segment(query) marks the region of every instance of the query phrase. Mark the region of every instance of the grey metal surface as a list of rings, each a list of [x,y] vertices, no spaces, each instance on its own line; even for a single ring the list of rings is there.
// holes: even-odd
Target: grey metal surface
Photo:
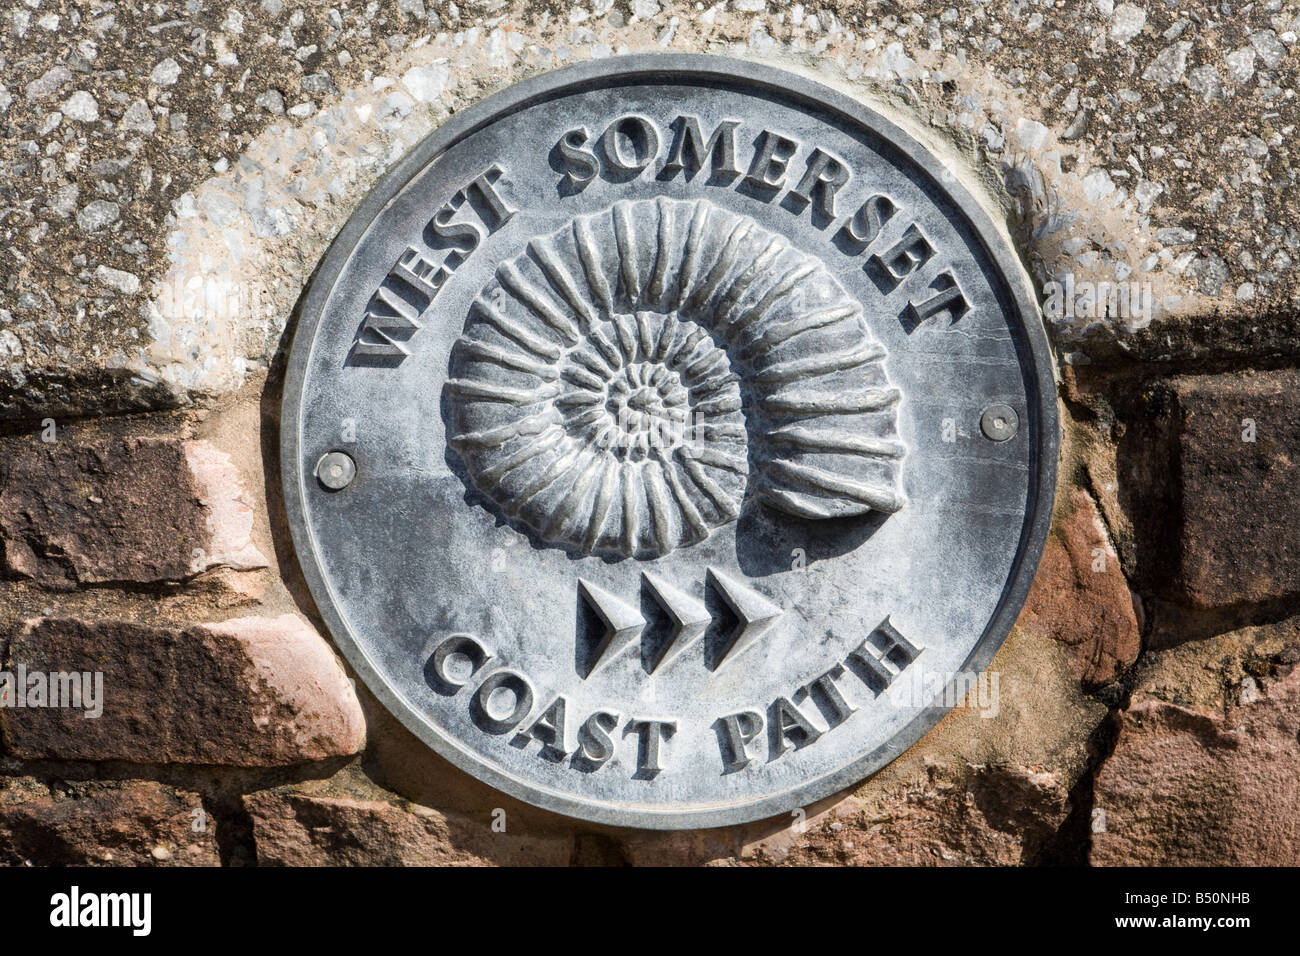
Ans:
[[[1025,277],[983,211],[936,158],[887,120],[850,98],[788,73],[723,58],[650,54],[585,64],[524,81],[455,116],[385,177],[343,230],[309,289],[294,340],[284,398],[282,449],[286,501],[298,556],[321,613],[359,677],[410,729],[454,764],[523,800],[591,821],[651,828],[709,827],[757,819],[815,801],[874,772],[914,743],[944,714],[942,688],[986,667],[1022,605],[1046,534],[1059,440],[1050,357]],[[355,478],[333,491],[316,479],[321,456],[341,450],[356,463]],[[991,406],[1006,405],[1019,427],[993,441],[980,420]]]

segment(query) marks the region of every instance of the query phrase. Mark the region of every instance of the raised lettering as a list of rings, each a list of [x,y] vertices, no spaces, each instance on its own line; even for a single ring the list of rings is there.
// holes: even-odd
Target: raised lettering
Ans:
[[[569,187],[574,190],[578,190],[592,181],[599,173],[599,162],[593,152],[585,147],[589,138],[587,127],[578,127],[567,132],[562,136],[556,147],[565,168],[565,176]]]
[[[905,313],[909,321],[914,325],[942,314],[950,315],[950,322],[954,323],[965,315],[969,310],[970,306],[951,271],[946,271],[937,278],[937,291],[931,296],[919,302],[913,300],[908,303]]]
[[[828,220],[835,219],[835,195],[851,178],[850,170],[842,161],[820,148],[816,148],[808,159],[805,173],[797,185],[791,190],[791,194],[806,203],[812,203],[815,211]]]
[[[660,141],[658,130],[648,118],[633,114],[619,119],[610,125],[602,138],[602,145],[608,165],[621,173],[635,173],[645,168],[658,152]],[[625,151],[625,145],[630,148],[630,152]]]
[[[734,120],[722,120],[714,130],[706,144],[703,139],[698,118],[692,115],[684,114],[677,117],[669,126],[675,130],[675,136],[667,159],[663,167],[663,172],[672,176],[685,170],[687,179],[691,178],[711,159],[711,173],[739,175],[740,170],[735,166],[736,144],[736,130],[741,122]]]
[[[533,708],[533,690],[528,681],[518,673],[503,669],[492,672],[481,684],[471,700],[471,713],[477,724],[488,733],[503,734],[517,726]],[[512,699],[509,710],[502,714],[501,699],[505,695]]]
[[[578,749],[574,760],[587,764],[587,769],[594,769],[604,764],[614,754],[614,745],[610,734],[617,725],[619,718],[617,713],[605,711],[597,711],[588,717],[578,729]]]
[[[863,248],[875,240],[886,222],[895,214],[897,207],[887,196],[876,194],[867,199],[844,225],[839,234],[844,240]]]
[[[394,266],[391,275],[399,279],[424,298],[424,306],[426,309],[450,276],[451,272],[443,263],[435,263],[414,247],[408,246]]]
[[[844,674],[844,665],[838,664],[809,682],[803,689],[818,704],[831,727],[840,724],[855,712],[855,708],[847,702],[834,681]]]
[[[816,740],[823,733],[816,728],[790,700],[783,696],[777,698],[771,706],[768,723],[770,741],[771,757],[775,759],[788,751],[792,744],[796,749]]]
[[[744,711],[719,718],[715,725],[718,733],[724,767],[727,773],[742,769],[752,761],[747,751],[747,745],[761,733],[764,723],[762,716],[755,711]]]
[[[891,289],[895,287],[905,278],[914,272],[934,255],[935,249],[914,222],[906,230],[897,242],[885,252],[871,256],[868,262],[880,271],[887,287]]]
[[[761,134],[753,159],[744,181],[755,187],[765,190],[780,189],[783,185],[788,164],[799,148],[799,142],[764,129]]]
[[[472,191],[485,203],[493,221],[485,223],[494,231],[510,220],[518,211],[508,205],[498,190],[498,183],[504,175],[504,170],[500,165],[494,164],[473,180],[465,189],[466,196]]]
[[[566,699],[559,695],[542,713],[525,732],[528,736],[541,741],[550,751],[566,756],[569,750],[566,744]]]
[[[847,662],[858,670],[864,681],[878,695],[886,690],[898,674],[915,660],[924,649],[905,638],[895,627],[887,616],[864,641],[848,655]]]
[[[660,762],[661,750],[661,741],[665,741],[675,734],[677,726],[675,721],[632,718],[627,725],[627,731],[635,733],[639,737],[638,756],[638,775],[653,775],[661,772],[663,768]]]
[[[463,191],[458,193],[436,212],[429,224],[429,229],[441,242],[435,245],[448,246],[456,251],[462,259],[475,249],[482,240],[484,233],[476,224],[467,221],[453,222],[453,218],[465,203],[465,195]],[[439,284],[439,288],[450,270],[443,268],[444,275]]]
[[[445,692],[453,693],[463,687],[492,656],[472,635],[456,632],[439,643],[430,656],[425,672]]]
[[[410,353],[405,344],[421,327],[415,309],[394,293],[382,286],[375,293],[367,307],[362,323],[349,353],[349,361],[394,364],[400,363]]]

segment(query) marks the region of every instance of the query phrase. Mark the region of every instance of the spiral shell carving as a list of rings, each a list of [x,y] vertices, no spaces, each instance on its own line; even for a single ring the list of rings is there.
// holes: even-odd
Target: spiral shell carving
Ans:
[[[530,242],[523,253],[504,263],[474,301],[462,335],[454,346],[446,389],[450,439],[475,487],[547,541],[588,552],[651,558],[698,541],[739,514],[752,474],[758,499],[781,511],[813,520],[900,509],[899,470],[905,451],[896,431],[897,393],[884,370],[885,351],[866,326],[860,304],[848,295],[822,264],[748,218],[701,201],[659,199],[621,202]]]

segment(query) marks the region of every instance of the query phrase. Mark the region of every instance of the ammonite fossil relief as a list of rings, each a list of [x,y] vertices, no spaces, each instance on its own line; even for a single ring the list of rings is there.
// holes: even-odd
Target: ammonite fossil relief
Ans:
[[[869,331],[860,307],[820,263],[751,220],[703,201],[657,199],[620,203],[530,242],[522,253],[504,264],[474,301],[464,331],[453,349],[446,391],[450,440],[474,485],[507,515],[528,525],[546,542],[588,552],[649,559],[702,540],[714,529],[737,518],[747,494],[780,511],[812,520],[898,510],[903,504],[898,474],[905,451],[896,429],[897,393],[884,369],[885,350]]]

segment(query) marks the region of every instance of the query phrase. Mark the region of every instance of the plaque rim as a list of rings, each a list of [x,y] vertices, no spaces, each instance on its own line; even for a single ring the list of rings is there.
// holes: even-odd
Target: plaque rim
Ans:
[[[448,119],[408,151],[370,189],[329,246],[293,313],[280,406],[279,464],[286,517],[296,560],[316,610],[336,647],[368,690],[404,727],[443,758],[481,782],[535,807],[592,823],[646,830],[704,829],[748,823],[809,806],[870,777],[918,743],[951,710],[941,704],[920,710],[894,737],[833,772],[750,802],[692,810],[640,808],[635,810],[586,800],[514,776],[484,763],[470,747],[425,722],[372,666],[366,650],[353,636],[335,605],[333,590],[320,565],[313,532],[306,519],[306,484],[299,459],[303,388],[320,320],[340,275],[376,217],[408,183],[453,144],[500,116],[556,91],[606,78],[698,80],[735,86],[739,82],[780,94],[878,134],[943,189],[997,268],[1016,309],[1032,366],[1025,371],[1026,384],[1035,390],[1028,407],[1038,418],[1037,469],[1031,469],[1028,509],[1014,563],[995,613],[964,663],[964,671],[984,672],[1011,631],[1031,587],[1050,530],[1061,441],[1054,360],[1029,278],[1010,241],[983,206],[935,152],[870,105],[821,82],[779,66],[713,54],[679,53],[639,53],[594,60],[546,71],[498,89]]]

